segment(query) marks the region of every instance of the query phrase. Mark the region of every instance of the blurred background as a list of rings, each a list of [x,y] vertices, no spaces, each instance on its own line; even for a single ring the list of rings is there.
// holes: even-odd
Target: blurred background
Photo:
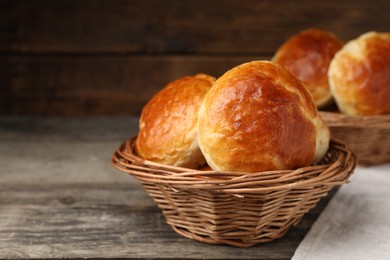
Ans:
[[[154,93],[176,78],[201,72],[217,77],[234,66],[247,61],[271,58],[278,47],[291,36],[305,29],[315,27],[331,31],[344,41],[352,39],[367,31],[390,31],[390,0],[331,0],[321,1],[303,0],[299,1],[283,0],[266,1],[258,0],[235,1],[231,0],[91,0],[72,1],[68,0],[0,0],[0,114],[13,116],[84,116],[139,115],[143,106]]]

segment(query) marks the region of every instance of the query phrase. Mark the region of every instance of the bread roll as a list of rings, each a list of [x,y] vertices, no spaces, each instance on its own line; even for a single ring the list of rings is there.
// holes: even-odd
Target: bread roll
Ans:
[[[182,77],[170,83],[155,95],[152,98],[144,107],[140,117],[139,126],[139,133],[136,142],[136,152],[142,158],[163,164],[197,169],[196,168],[205,164],[204,156],[202,155],[197,142],[197,133],[196,128],[199,108],[204,97],[216,79],[206,74],[196,74],[198,75]]]
[[[319,161],[327,151],[329,142],[329,130],[318,114],[316,106],[312,97],[300,81],[288,71],[273,62],[263,61],[253,61],[237,66],[218,78],[204,99],[199,112],[198,127],[199,146],[212,170],[251,172],[256,172],[268,170],[294,169]]]
[[[206,164],[199,169],[199,170],[204,171],[212,171],[212,168],[208,165]]]
[[[282,65],[292,73],[299,79],[303,81],[315,100],[316,104],[321,109],[333,101],[328,82],[328,71],[329,65],[336,52],[342,48],[343,42],[334,35],[326,31],[318,29],[308,29],[297,34],[288,39],[277,51],[272,60]]]
[[[349,115],[369,115],[390,114],[390,33],[368,32],[355,39],[348,42],[335,56],[331,63],[328,75],[332,93],[340,111]]]

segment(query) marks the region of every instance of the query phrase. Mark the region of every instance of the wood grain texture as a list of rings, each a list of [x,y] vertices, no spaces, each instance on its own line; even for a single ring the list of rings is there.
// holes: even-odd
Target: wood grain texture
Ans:
[[[284,259],[290,259],[299,243],[312,224],[322,208],[324,203],[307,215],[298,225],[294,227],[282,238],[270,243],[261,244],[245,250],[227,246],[219,246],[204,244],[179,236],[167,225],[164,217],[141,187],[129,180],[129,183],[119,184],[105,184],[35,185],[3,185],[0,194],[0,217],[3,221],[0,225],[0,259],[17,258],[21,259],[34,258],[77,258],[121,258],[125,257],[133,259]]]
[[[241,63],[255,59],[263,59],[267,57],[259,56],[186,56],[181,55],[169,56],[129,56],[107,55],[100,56],[80,55],[67,56],[55,55],[31,55],[27,56],[0,56],[0,77],[3,81],[0,90],[0,114],[18,115],[23,114],[38,115],[120,115],[139,114],[144,104],[159,90],[172,81],[182,76],[191,75],[201,72],[217,77],[221,75],[227,70]]]
[[[112,259],[117,258],[146,259],[291,259],[296,248],[335,191],[325,198],[282,238],[272,242],[245,249],[204,244],[179,236],[166,224],[165,219],[143,188],[131,177],[115,169],[110,164],[111,155],[118,145],[130,134],[136,133],[138,118],[134,117],[96,118],[24,118],[0,117],[0,259],[58,259],[62,258],[81,259],[87,258]]]
[[[385,0],[361,1],[348,0],[344,1],[330,0],[321,2],[308,0],[296,1],[283,0],[279,1],[269,1],[193,0],[186,1],[176,0],[163,1],[149,0],[136,1],[114,0],[53,1],[43,0],[36,1],[20,0],[2,0],[0,4],[0,36],[0,52],[33,52],[44,53],[51,52],[114,53],[207,54],[216,53],[220,54],[257,53],[266,54],[273,53],[286,38],[299,31],[311,27],[319,27],[332,31],[345,40],[355,37],[369,30],[388,30],[390,6],[390,2]]]

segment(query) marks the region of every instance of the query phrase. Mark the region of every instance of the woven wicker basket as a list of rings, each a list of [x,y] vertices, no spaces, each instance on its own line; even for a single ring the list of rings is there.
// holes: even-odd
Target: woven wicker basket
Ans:
[[[131,138],[122,144],[114,153],[112,163],[116,168],[133,176],[140,182],[162,211],[169,225],[178,233],[185,237],[210,244],[225,244],[240,247],[248,247],[259,243],[271,241],[284,235],[290,227],[300,221],[304,214],[316,205],[320,198],[326,196],[328,192],[333,186],[343,184],[347,182],[355,167],[356,163],[355,156],[346,146],[338,142],[332,141],[328,153],[319,165],[306,167],[295,170],[272,171],[253,173],[202,171],[164,165],[144,160],[136,156],[133,152],[135,138]]]
[[[351,116],[335,112],[325,112],[321,111],[320,114],[330,128],[332,138],[336,139],[348,145],[348,147],[356,154],[359,165],[372,165],[390,162],[390,115],[364,116]]]

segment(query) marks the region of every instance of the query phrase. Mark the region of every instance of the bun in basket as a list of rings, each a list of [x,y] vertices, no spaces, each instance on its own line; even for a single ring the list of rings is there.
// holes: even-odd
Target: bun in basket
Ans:
[[[279,63],[293,74],[299,79],[303,81],[310,92],[312,94],[317,106],[321,108],[329,104],[333,101],[328,81],[328,71],[329,65],[336,52],[342,48],[343,42],[331,33],[323,30],[313,28],[301,32],[288,39],[277,51],[273,58],[273,61]]]
[[[308,91],[298,79],[282,67],[272,62],[266,61],[254,61],[239,65],[218,78],[204,99],[199,112],[198,127],[199,145],[208,163],[213,170],[248,172],[255,172],[271,170],[293,169],[309,165],[320,160],[327,151],[329,143],[329,131],[323,120],[319,117],[316,106],[312,97]]]
[[[196,128],[199,108],[204,97],[216,79],[206,74],[195,74],[197,75],[183,77],[170,83],[156,94],[152,98],[144,107],[139,122],[139,132],[135,147],[137,153],[141,158],[163,164],[191,168],[197,168],[205,164],[205,159],[200,150],[197,141],[197,133]]]
[[[355,39],[348,42],[335,56],[331,63],[328,74],[332,93],[340,111],[349,115],[377,115],[390,113],[390,33],[368,32]]]

